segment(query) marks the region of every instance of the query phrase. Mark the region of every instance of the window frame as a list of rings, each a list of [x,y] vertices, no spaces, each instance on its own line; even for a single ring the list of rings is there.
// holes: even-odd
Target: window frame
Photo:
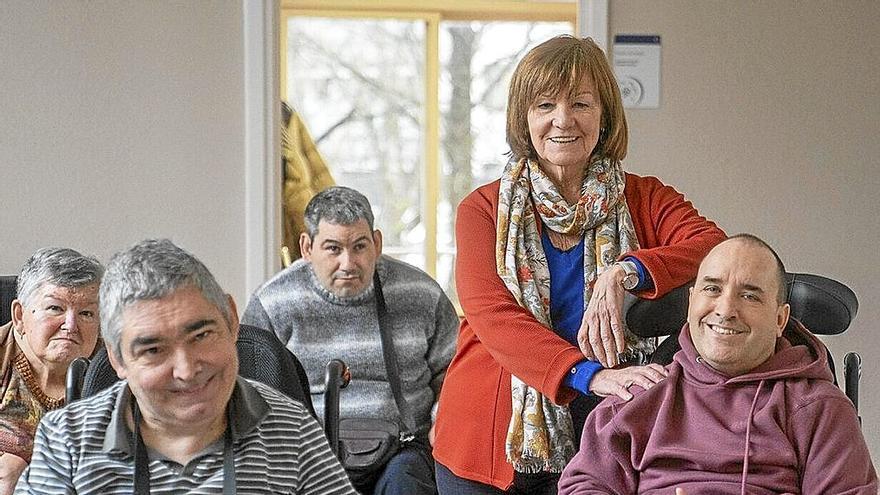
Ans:
[[[514,0],[439,0],[429,1],[407,0],[283,0],[281,4],[279,38],[279,82],[281,99],[287,101],[287,33],[288,19],[295,16],[399,19],[424,21],[426,29],[425,84],[424,158],[425,162],[422,178],[422,203],[419,207],[423,213],[425,230],[424,253],[424,266],[427,273],[436,278],[439,254],[437,214],[441,188],[440,161],[440,56],[439,51],[440,23],[444,21],[534,21],[571,22],[577,33],[581,33],[578,14],[579,4],[588,4],[583,10],[590,12],[594,10],[589,4],[604,4],[607,14],[607,0],[581,0],[577,2]],[[608,20],[596,19],[601,23]]]

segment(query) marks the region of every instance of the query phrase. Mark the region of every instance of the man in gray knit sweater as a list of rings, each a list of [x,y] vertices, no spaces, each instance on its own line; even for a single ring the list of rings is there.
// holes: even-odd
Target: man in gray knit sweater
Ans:
[[[332,187],[316,195],[307,206],[305,216],[307,231],[300,237],[300,248],[304,256],[254,291],[241,322],[273,331],[301,361],[308,375],[314,404],[320,417],[323,408],[324,368],[329,359],[339,358],[348,363],[353,381],[341,392],[340,418],[375,418],[395,420],[403,426],[385,368],[372,275],[377,270],[386,303],[390,332],[397,355],[402,392],[420,438],[407,444],[367,486],[357,487],[366,493],[387,494],[410,494],[435,493],[430,445],[434,411],[446,369],[453,355],[459,320],[453,306],[439,285],[424,272],[403,262],[381,255],[382,234],[373,228],[373,215],[368,200],[360,193],[347,187]]]

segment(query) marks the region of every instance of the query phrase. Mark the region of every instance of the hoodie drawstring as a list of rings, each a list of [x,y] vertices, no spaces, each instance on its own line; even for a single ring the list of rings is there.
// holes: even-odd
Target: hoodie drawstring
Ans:
[[[765,380],[761,380],[759,383],[752,402],[747,421],[745,443],[745,450],[743,456],[743,467],[741,483],[741,495],[746,495],[746,483],[749,466],[749,448],[751,428],[752,421],[758,398]]]

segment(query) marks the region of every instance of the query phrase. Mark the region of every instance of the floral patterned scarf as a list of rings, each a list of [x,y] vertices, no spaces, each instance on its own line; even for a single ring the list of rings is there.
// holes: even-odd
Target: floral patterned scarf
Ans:
[[[549,178],[533,160],[523,159],[507,163],[501,178],[496,233],[496,271],[519,304],[529,310],[542,325],[552,328],[549,305],[550,289],[550,273],[538,230],[536,212],[545,226],[557,232],[584,236],[584,308],[589,301],[593,283],[598,275],[614,263],[621,253],[638,249],[638,243],[624,195],[625,177],[619,163],[603,160],[591,163],[583,183],[581,197],[576,205],[570,207]],[[534,473],[543,471],[560,473],[575,452],[575,440],[569,407],[557,405],[515,376],[511,376],[512,398],[512,414],[506,441],[507,459],[517,472]]]

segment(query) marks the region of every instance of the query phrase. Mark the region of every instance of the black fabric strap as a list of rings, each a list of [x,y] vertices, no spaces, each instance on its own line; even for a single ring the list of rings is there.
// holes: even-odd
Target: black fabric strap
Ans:
[[[380,335],[387,374],[394,398],[400,413],[403,424],[409,434],[415,436],[418,432],[401,389],[401,383],[396,352],[390,332],[390,324],[385,300],[377,268],[374,272],[373,279]]]
[[[232,418],[230,412],[231,406],[227,406],[227,425],[224,437],[224,472],[223,495],[235,495],[237,490],[236,476],[232,432]]]
[[[133,437],[135,448],[134,484],[134,495],[150,495],[150,479],[149,460],[146,447],[140,433],[141,414],[134,395],[131,395],[130,400],[134,426]],[[236,495],[236,478],[233,447],[230,407],[227,407],[227,424],[224,435],[224,452],[223,495]]]
[[[149,461],[146,448],[140,433],[141,414],[134,395],[131,395],[130,402],[134,426],[133,431],[133,444],[135,448],[134,487],[134,495],[149,495],[150,491],[150,484]]]

